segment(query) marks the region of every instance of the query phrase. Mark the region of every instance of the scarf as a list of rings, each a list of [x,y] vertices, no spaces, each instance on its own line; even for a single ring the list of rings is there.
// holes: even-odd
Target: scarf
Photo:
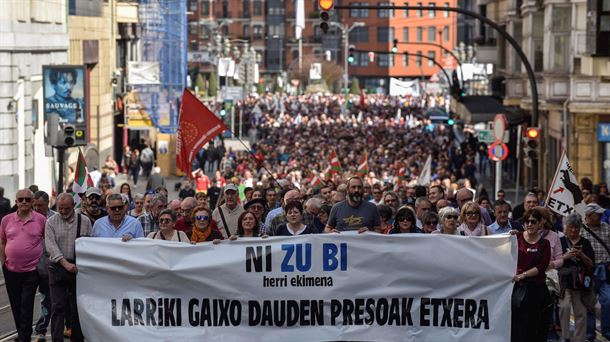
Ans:
[[[212,229],[212,228],[208,226],[204,231],[196,227],[192,230],[192,232],[191,241],[197,243],[202,242],[206,242],[208,237],[211,235]]]

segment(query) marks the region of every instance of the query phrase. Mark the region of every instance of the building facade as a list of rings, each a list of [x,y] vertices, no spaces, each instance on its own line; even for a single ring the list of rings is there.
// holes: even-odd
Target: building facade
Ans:
[[[0,186],[4,187],[6,196],[12,199],[17,189],[36,184],[43,190],[51,193],[54,187],[55,170],[53,160],[53,150],[45,145],[45,129],[43,113],[43,96],[42,65],[66,64],[68,60],[69,41],[67,19],[67,1],[42,1],[22,0],[20,1],[4,1],[0,13],[0,97]]]

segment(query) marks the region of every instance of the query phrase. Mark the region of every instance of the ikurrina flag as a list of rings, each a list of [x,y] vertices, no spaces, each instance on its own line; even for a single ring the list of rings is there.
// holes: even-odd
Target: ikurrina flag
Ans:
[[[361,158],[358,163],[358,167],[356,173],[357,175],[362,177],[366,176],[369,171],[368,158],[368,154],[365,152],[363,156]]]
[[[186,89],[184,89],[181,106],[179,125],[177,132],[176,153],[176,164],[178,168],[188,175],[191,175],[191,164],[196,155],[204,145],[213,139],[224,131],[228,129],[225,124],[191,93]]]
[[[319,189],[323,187],[324,183],[320,176],[314,173],[312,173],[309,178],[309,184],[312,189]]]
[[[81,150],[79,148],[79,153],[75,172],[74,176],[74,180],[72,188],[73,195],[76,206],[80,204],[81,199],[80,195],[85,193],[88,188],[94,186],[93,182],[88,172],[85,159],[83,155]]]
[[[585,213],[586,205],[574,172],[565,152],[564,152],[560,160],[557,170],[550,188],[548,192],[548,196],[546,202],[546,206],[553,211],[563,216],[576,212],[579,213],[584,219]]]
[[[342,172],[342,167],[335,150],[333,150],[330,155],[329,160],[331,169],[330,171],[331,175],[333,174],[337,174]]]

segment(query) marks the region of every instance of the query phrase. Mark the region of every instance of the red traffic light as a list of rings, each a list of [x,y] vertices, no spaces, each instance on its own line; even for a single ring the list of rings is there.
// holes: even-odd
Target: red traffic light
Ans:
[[[540,134],[540,130],[537,128],[533,127],[529,127],[526,131],[526,137],[530,139],[536,139],[538,138]]]
[[[332,9],[334,5],[334,0],[318,0],[318,4],[320,9],[326,11],[328,11]]]

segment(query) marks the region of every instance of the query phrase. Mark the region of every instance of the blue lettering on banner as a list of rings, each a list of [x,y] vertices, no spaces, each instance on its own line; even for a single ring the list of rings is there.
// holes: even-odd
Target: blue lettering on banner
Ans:
[[[324,243],[322,247],[323,247],[323,271],[333,271],[340,267],[340,271],[347,271],[347,243],[341,243],[339,249],[336,244],[328,243]],[[340,260],[337,260],[337,255],[339,252],[340,247]]]
[[[610,123],[598,123],[598,141],[603,142],[610,142]]]
[[[292,255],[296,252],[296,267],[298,271],[303,272],[308,272],[311,268],[311,244],[307,243],[305,246],[305,255],[303,255],[303,244],[282,244],[281,249],[287,252],[286,253],[281,265],[281,272],[294,272],[294,264],[291,264]]]

